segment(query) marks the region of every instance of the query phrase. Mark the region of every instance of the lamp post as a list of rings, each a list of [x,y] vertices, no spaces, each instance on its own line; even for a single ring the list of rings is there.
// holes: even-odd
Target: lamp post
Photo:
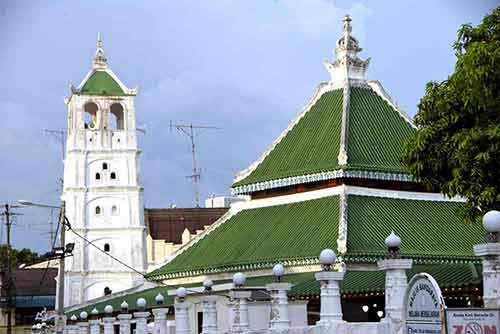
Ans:
[[[74,244],[68,245],[68,249],[66,251],[65,238],[65,202],[61,201],[59,221],[60,227],[60,247],[56,250],[55,248],[53,251],[59,258],[58,283],[57,290],[58,299],[56,307],[57,308],[56,333],[62,333],[64,330],[64,288],[65,290],[64,283],[65,262],[64,258],[67,253],[71,253],[74,247]],[[17,200],[20,205],[53,209],[59,207],[47,204],[35,203],[31,201],[23,200]]]

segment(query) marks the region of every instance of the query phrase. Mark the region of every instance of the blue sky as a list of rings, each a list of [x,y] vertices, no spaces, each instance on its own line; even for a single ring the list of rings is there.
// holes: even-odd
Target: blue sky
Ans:
[[[63,129],[66,125],[66,109],[62,99],[69,94],[69,84],[78,85],[91,66],[97,32],[101,31],[109,65],[126,85],[141,87],[135,103],[138,123],[148,130],[139,143],[142,149],[141,177],[145,190],[146,207],[189,206],[193,204],[192,186],[185,177],[191,167],[188,138],[168,129],[169,121],[221,126],[223,130],[204,133],[199,139],[199,159],[202,170],[201,192],[204,199],[210,193],[227,194],[234,174],[248,165],[265,149],[304,105],[318,83],[329,79],[322,62],[333,58],[332,51],[341,30],[341,19],[347,12],[353,17],[353,33],[359,40],[364,50],[360,57],[372,57],[368,78],[379,80],[404,110],[412,116],[429,80],[444,80],[453,70],[455,59],[451,47],[460,24],[469,22],[476,24],[495,7],[496,1],[425,1],[421,0],[387,1],[280,0],[244,1],[217,0],[209,1],[127,1],[120,0],[77,1],[4,1],[0,3],[0,149],[0,202],[28,199],[48,203],[58,203],[58,179],[63,173],[58,141],[43,133],[43,129]],[[49,212],[42,209],[21,209],[13,228],[13,245],[45,251],[49,248],[48,229]],[[0,235],[5,241],[5,229]]]

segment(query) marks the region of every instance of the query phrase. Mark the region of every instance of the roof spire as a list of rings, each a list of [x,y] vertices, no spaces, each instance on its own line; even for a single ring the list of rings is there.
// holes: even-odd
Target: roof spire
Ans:
[[[341,37],[337,40],[336,44],[335,53],[337,60],[333,62],[325,61],[325,65],[331,76],[331,81],[340,83],[346,80],[347,78],[352,79],[365,80],[365,73],[369,63],[369,59],[365,60],[360,59],[357,55],[362,50],[359,46],[358,40],[351,35],[352,29],[351,22],[353,21],[349,15],[345,15],[343,19],[343,32]]]
[[[93,62],[94,68],[106,68],[107,66],[107,59],[104,52],[103,47],[103,45],[100,32],[98,32],[97,39],[95,56]]]

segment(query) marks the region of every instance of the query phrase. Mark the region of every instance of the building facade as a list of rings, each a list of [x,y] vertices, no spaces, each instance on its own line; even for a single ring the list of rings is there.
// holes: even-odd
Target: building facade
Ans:
[[[64,187],[62,198],[66,203],[66,215],[74,232],[67,232],[66,243],[75,242],[75,248],[72,257],[66,259],[65,284],[65,306],[77,304],[114,292],[124,290],[140,284],[143,273],[147,270],[146,249],[146,229],[143,210],[143,189],[140,184],[139,161],[140,152],[137,141],[135,108],[133,103],[138,90],[127,88],[109,68],[99,37],[92,68],[77,88],[71,86],[71,94],[65,101],[68,107],[67,144],[67,152],[64,164]],[[126,266],[114,260],[111,255],[128,264]]]

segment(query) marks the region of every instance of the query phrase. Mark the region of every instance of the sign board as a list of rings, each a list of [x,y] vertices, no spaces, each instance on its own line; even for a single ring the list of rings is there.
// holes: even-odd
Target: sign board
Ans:
[[[446,310],[447,334],[500,334],[500,309],[469,308],[455,308]]]
[[[421,273],[415,275],[410,281],[406,292],[403,306],[404,310],[406,334],[441,334],[443,330],[444,310],[445,306],[441,291],[437,283],[431,275],[425,273]]]

